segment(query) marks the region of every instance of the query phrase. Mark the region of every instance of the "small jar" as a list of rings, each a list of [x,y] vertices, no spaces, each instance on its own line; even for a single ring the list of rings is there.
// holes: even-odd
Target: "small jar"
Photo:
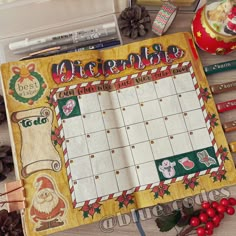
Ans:
[[[212,54],[224,55],[231,52],[236,49],[236,0],[222,0],[214,1],[210,0],[206,4],[198,10],[192,22],[192,31],[194,39],[199,48],[203,50]]]

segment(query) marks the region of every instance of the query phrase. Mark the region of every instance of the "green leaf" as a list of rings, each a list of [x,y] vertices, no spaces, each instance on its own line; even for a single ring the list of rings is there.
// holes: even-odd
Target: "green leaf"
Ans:
[[[96,208],[95,211],[96,213],[100,214],[101,210],[98,208]]]
[[[123,206],[123,202],[120,202],[119,204],[119,208],[122,208]]]
[[[129,199],[129,204],[134,204],[134,202],[132,198],[130,201]]]
[[[83,217],[86,218],[89,216],[88,211],[83,213]]]
[[[180,219],[177,224],[178,227],[183,227],[189,224],[190,218],[193,216],[189,215],[186,215],[181,218]]]
[[[157,199],[158,197],[158,193],[155,193],[154,195],[154,199]]]
[[[189,187],[186,183],[185,188],[186,189],[190,188]]]
[[[165,194],[170,195],[170,193],[167,189],[165,192]]]
[[[226,176],[224,174],[222,177],[223,180],[226,180]]]
[[[160,232],[166,232],[170,230],[178,223],[181,218],[181,212],[179,211],[173,211],[172,214],[165,216],[158,217],[155,221],[157,225],[160,230]]]

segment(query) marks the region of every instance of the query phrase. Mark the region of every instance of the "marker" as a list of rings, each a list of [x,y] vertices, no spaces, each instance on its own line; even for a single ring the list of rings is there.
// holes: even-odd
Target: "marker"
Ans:
[[[228,122],[226,122],[222,124],[222,126],[225,132],[229,132],[236,131],[236,120]]]
[[[65,40],[69,38],[72,41],[69,43],[75,43],[98,38],[107,36],[116,33],[116,27],[115,22],[111,22],[113,23],[107,23],[102,25],[98,25],[91,27],[75,31],[65,32],[63,33],[50,35],[43,37],[33,39],[29,39],[27,38],[21,41],[14,42],[9,44],[9,49],[11,50],[15,50],[42,44],[56,40],[63,39],[61,40],[66,39]],[[52,46],[56,46],[58,45],[54,45]]]
[[[236,152],[236,142],[231,142],[230,144],[229,142],[230,151],[232,152]]]
[[[219,113],[229,111],[235,109],[236,109],[236,99],[234,100],[232,100],[216,104],[216,105],[218,112],[221,112]]]
[[[52,48],[52,50],[48,49],[49,50],[44,52],[43,50],[37,54],[35,53],[32,55],[27,56],[20,59],[21,60],[26,60],[38,58],[43,57],[51,56],[60,54],[64,53],[73,52],[77,52],[87,50],[97,50],[106,48],[118,45],[120,45],[120,40],[112,40],[114,41],[109,41],[88,46],[84,47],[76,47],[76,45],[75,44],[58,47]]]
[[[38,45],[34,45],[30,47],[19,49],[15,51],[13,51],[13,54],[17,55],[22,54],[34,53],[35,52],[54,47],[66,45],[71,44],[73,44],[73,40],[72,40],[69,38],[65,39],[59,39],[49,42],[43,43]],[[103,37],[96,39],[85,41],[77,43],[78,46],[76,47],[82,47],[98,43],[105,41],[112,40],[114,40],[118,38],[114,36],[116,35],[111,35],[109,36]]]
[[[211,92],[214,94],[218,94],[234,90],[236,90],[236,81],[232,81],[230,82],[224,83],[213,85],[210,86]]]
[[[206,75],[214,74],[215,73],[222,72],[234,69],[236,69],[236,60],[231,60],[233,61],[228,61],[221,63],[211,65],[207,66],[204,66],[203,68],[205,72]]]

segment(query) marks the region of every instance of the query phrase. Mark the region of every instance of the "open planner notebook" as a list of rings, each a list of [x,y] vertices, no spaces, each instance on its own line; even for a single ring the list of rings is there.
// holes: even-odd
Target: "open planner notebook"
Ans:
[[[21,210],[25,233],[31,236],[48,234],[85,224],[95,222],[105,217],[167,202],[236,183],[235,169],[208,84],[190,33],[177,33],[100,51],[91,51],[63,54],[46,58],[6,63],[1,66],[2,80],[7,108],[9,125],[11,132],[17,179],[22,180],[25,193],[25,208]]]

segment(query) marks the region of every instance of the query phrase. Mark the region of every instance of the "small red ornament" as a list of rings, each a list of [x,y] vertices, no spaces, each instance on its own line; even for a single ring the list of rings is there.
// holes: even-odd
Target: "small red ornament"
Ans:
[[[200,226],[200,221],[198,217],[192,217],[190,221],[190,225],[194,227],[198,226],[199,224]]]
[[[220,204],[218,202],[214,201],[211,203],[211,206],[214,208],[218,208],[216,207]]]
[[[207,214],[203,212],[201,214],[200,212],[199,219],[202,221],[200,222],[206,223],[208,219],[208,214]]]
[[[223,197],[220,201],[220,204],[227,207],[229,204],[229,203],[228,199],[224,198]]]
[[[236,49],[236,18],[235,7],[232,3],[234,1],[227,0],[223,1],[209,0],[205,5],[198,10],[192,22],[192,31],[194,39],[199,48],[203,50],[212,54],[224,55],[229,53]]]
[[[229,215],[233,215],[235,213],[235,209],[233,207],[229,206],[228,208],[227,206],[226,213]]]
[[[218,213],[218,215],[222,221],[223,217],[224,219],[224,214],[222,213]]]
[[[220,204],[217,208],[216,208],[219,213],[224,213],[226,210],[225,206],[224,206]]]
[[[218,225],[219,224],[221,220],[219,216],[217,215],[216,215],[212,218],[212,223],[213,221],[214,225]]]
[[[205,236],[206,232],[204,228],[202,227],[198,227],[200,228],[197,228],[197,231],[196,229],[198,236]]]
[[[212,221],[208,221],[205,226],[206,229],[209,230],[213,230],[214,228],[214,223]]]
[[[211,218],[215,216],[216,214],[215,210],[213,208],[209,208],[206,210],[206,214],[207,213],[210,218],[211,216]]]
[[[213,230],[205,230],[207,236],[208,235],[213,235]]]
[[[228,200],[230,205],[235,206],[236,204],[236,199],[234,198],[229,198]]]
[[[211,206],[209,202],[202,202],[201,206],[202,206],[203,209],[207,209],[211,207],[209,206]]]

